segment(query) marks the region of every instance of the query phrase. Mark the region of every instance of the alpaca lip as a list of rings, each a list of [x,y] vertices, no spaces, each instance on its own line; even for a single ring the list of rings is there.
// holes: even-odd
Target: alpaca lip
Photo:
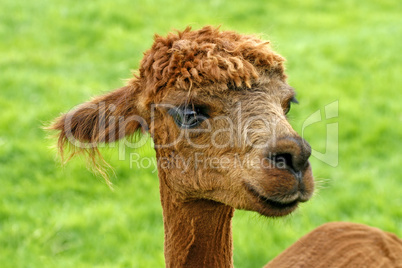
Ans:
[[[297,171],[293,168],[288,166],[283,166],[283,163],[276,160],[275,159],[273,155],[272,157],[268,157],[266,158],[273,167],[280,170],[284,170],[292,174],[297,181],[300,182],[303,180],[303,173],[301,170]],[[306,162],[304,169],[305,170],[309,166],[309,162]]]
[[[287,202],[281,202],[270,199],[269,198],[258,193],[258,191],[256,190],[250,185],[246,183],[245,182],[246,189],[255,197],[262,203],[265,205],[267,205],[272,208],[280,210],[292,208],[294,207],[295,208],[300,201],[299,198],[296,198],[295,200]]]

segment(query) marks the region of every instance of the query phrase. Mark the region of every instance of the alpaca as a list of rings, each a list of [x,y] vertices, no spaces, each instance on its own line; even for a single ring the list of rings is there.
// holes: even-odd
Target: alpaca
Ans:
[[[292,103],[297,102],[294,89],[287,84],[284,69],[284,58],[272,51],[268,43],[250,35],[244,35],[207,26],[195,32],[189,28],[163,37],[156,35],[151,49],[144,53],[138,74],[123,87],[85,103],[56,119],[50,128],[59,131],[58,146],[62,155],[64,146],[71,144],[73,154],[83,152],[94,162],[99,154],[97,148],[99,144],[112,142],[134,134],[137,130],[148,131],[154,141],[158,165],[158,172],[165,233],[164,247],[166,267],[233,267],[232,250],[231,219],[235,209],[255,211],[267,217],[277,217],[287,215],[296,209],[299,203],[308,201],[314,192],[314,180],[308,159],[311,153],[310,145],[292,129],[286,118]],[[374,259],[390,265],[402,262],[402,242],[394,236],[370,227],[346,223],[330,223],[317,229],[303,238],[267,265],[267,267],[297,267],[300,260],[304,267],[340,267],[363,264],[375,264]],[[364,243],[366,247],[353,247],[358,243]],[[335,255],[328,249],[336,249]]]

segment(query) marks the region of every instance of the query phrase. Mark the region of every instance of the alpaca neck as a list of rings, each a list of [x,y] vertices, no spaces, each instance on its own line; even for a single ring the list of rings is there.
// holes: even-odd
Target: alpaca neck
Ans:
[[[234,210],[233,208],[213,201],[205,200],[197,200],[189,202],[180,202],[175,199],[170,190],[161,180],[160,188],[164,222],[165,234],[165,247],[164,245],[166,267],[233,267],[232,252],[232,244],[231,221]]]

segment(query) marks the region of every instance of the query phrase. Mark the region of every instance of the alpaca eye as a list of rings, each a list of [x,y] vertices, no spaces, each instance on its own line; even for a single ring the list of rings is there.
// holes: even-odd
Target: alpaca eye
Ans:
[[[201,108],[197,107],[175,107],[177,108],[173,108],[169,109],[168,113],[172,116],[175,122],[180,128],[184,128],[186,129],[195,127],[202,123],[207,117],[205,113],[203,112]]]
[[[286,109],[285,107],[284,109],[284,113],[286,116],[289,112],[291,108],[291,103],[299,104],[297,103],[299,103],[295,97],[292,97],[287,103]]]
[[[292,103],[288,102],[287,106],[284,110],[284,114],[287,115],[289,112],[291,108],[291,104]]]

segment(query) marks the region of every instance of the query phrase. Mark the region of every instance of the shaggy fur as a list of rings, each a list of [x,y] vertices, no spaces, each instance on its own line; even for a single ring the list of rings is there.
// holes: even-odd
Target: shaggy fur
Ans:
[[[286,267],[312,267],[316,268],[339,267],[369,267],[398,268],[402,267],[402,241],[393,234],[371,227],[360,224],[340,222],[333,222],[322,225],[303,237],[273,260],[265,266],[265,268]]]
[[[165,258],[167,267],[232,267],[231,219],[235,208],[256,211],[262,215],[274,217],[286,215],[295,210],[299,203],[310,199],[314,189],[313,175],[308,160],[312,149],[292,128],[285,117],[291,102],[295,102],[293,89],[287,84],[282,57],[272,51],[268,43],[250,35],[242,35],[208,26],[194,32],[189,28],[181,32],[171,33],[166,37],[156,36],[152,48],[145,53],[140,65],[139,74],[129,81],[128,85],[85,103],[57,119],[50,128],[59,131],[59,150],[63,154],[63,146],[72,145],[72,155],[78,152],[88,152],[88,158],[95,163],[99,144],[115,141],[131,135],[137,130],[149,131],[154,141],[158,165],[161,199],[164,217],[165,239]],[[172,112],[185,108],[197,114],[197,118],[202,119],[196,127],[180,127]],[[338,253],[342,255],[347,248],[342,246],[353,241],[353,235],[342,240],[328,241],[307,239],[310,245],[315,245],[311,257],[325,254],[318,243],[337,244],[340,249]],[[300,242],[280,256],[287,256],[287,252],[296,252],[293,247],[300,248]],[[316,257],[309,264],[318,264],[320,260]],[[276,261],[274,267],[281,267],[281,261]],[[366,254],[377,254],[372,249]],[[342,267],[333,261],[333,267]],[[387,247],[391,252],[397,249]],[[346,224],[345,231],[349,230]]]

